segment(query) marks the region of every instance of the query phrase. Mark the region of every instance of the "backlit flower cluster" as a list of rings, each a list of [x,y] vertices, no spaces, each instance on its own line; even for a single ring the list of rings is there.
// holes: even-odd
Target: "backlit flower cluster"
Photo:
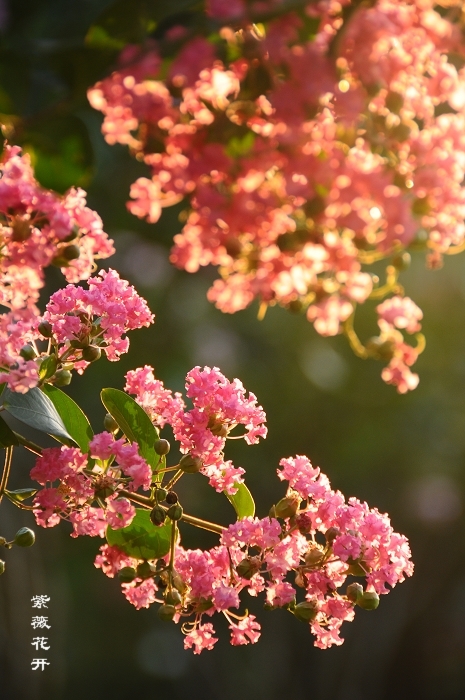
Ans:
[[[444,254],[459,252],[465,241],[465,195],[462,185],[465,174],[465,69],[459,3],[428,0],[379,0],[367,4],[345,1],[313,2],[296,11],[278,16],[281,3],[209,0],[206,13],[221,25],[216,43],[199,36],[192,38],[183,27],[172,27],[163,41],[163,58],[156,46],[144,54],[131,45],[122,52],[119,69],[88,91],[92,106],[104,113],[103,132],[108,143],[123,143],[150,168],[150,177],[141,177],[131,186],[129,208],[133,214],[155,223],[164,207],[186,200],[184,229],[176,237],[171,259],[178,266],[192,272],[205,265],[217,265],[220,274],[207,295],[223,312],[234,313],[259,298],[261,316],[269,305],[278,304],[304,313],[320,335],[331,336],[344,331],[358,355],[388,361],[382,378],[404,392],[415,387],[419,380],[410,368],[424,344],[421,336],[410,346],[402,336],[412,326],[398,327],[386,346],[384,329],[375,342],[360,344],[351,319],[356,306],[369,298],[404,297],[397,275],[408,263],[407,249],[424,249],[429,267],[438,267]],[[370,264],[386,259],[387,283],[370,271]],[[185,35],[184,46],[170,61],[169,41],[176,47]],[[263,16],[265,24],[256,26],[252,21]]]
[[[186,514],[173,487],[185,473],[203,472],[217,491],[225,491],[230,499],[242,487],[244,469],[235,469],[223,454],[227,434],[240,424],[245,428],[244,438],[250,445],[266,435],[265,414],[252,394],[247,395],[239,379],[229,382],[217,368],[195,368],[187,374],[186,392],[194,407],[188,411],[180,394],[171,394],[147,366],[128,373],[126,390],[134,393],[156,426],[171,425],[184,455],[177,465],[168,465],[169,441],[159,438],[153,446],[160,459],[151,468],[135,438],[116,437],[126,419],[91,438],[87,454],[73,447],[43,449],[30,476],[44,487],[34,495],[33,509],[38,525],[52,527],[64,518],[73,524],[72,536],[89,535],[107,539],[94,562],[109,578],[118,577],[127,600],[139,610],[157,602],[159,618],[180,623],[186,646],[198,654],[205,649],[212,649],[217,640],[211,619],[216,612],[227,618],[233,646],[258,642],[262,630],[255,616],[244,609],[244,595],[263,596],[266,609],[284,608],[309,625],[317,647],[324,648],[344,643],[340,633],[342,622],[353,620],[356,606],[370,611],[378,608],[379,598],[414,572],[407,538],[393,531],[389,517],[355,498],[345,499],[341,492],[332,489],[328,478],[303,455],[281,459],[278,477],[289,484],[285,495],[272,507],[267,517],[259,518],[244,514],[227,528]],[[181,538],[183,521],[217,533],[219,544],[208,550],[183,548]],[[414,314],[404,302],[380,309],[381,322],[403,327]],[[158,534],[167,544],[154,552],[153,538]],[[119,545],[112,538],[121,530]]]
[[[379,605],[379,597],[414,573],[407,538],[393,531],[388,516],[351,497],[347,502],[340,492],[331,490],[328,479],[303,456],[281,460],[278,476],[290,482],[289,494],[274,507],[276,517],[244,518],[224,529],[219,545],[209,550],[187,550],[178,544],[175,553],[174,568],[168,576],[168,560],[152,561],[146,577],[137,574],[132,582],[122,584],[124,596],[138,609],[160,602],[162,614],[169,605],[175,622],[181,622],[186,646],[197,654],[206,649],[212,649],[217,640],[211,618],[216,613],[222,613],[228,621],[233,646],[258,642],[261,628],[254,615],[241,612],[241,593],[246,592],[253,597],[264,594],[266,609],[284,608],[309,625],[317,647],[324,648],[344,643],[340,631],[343,621],[353,621],[356,606],[372,611]],[[118,547],[103,545],[94,563],[111,578],[127,567],[136,571],[141,562],[125,555]]]
[[[134,394],[137,401],[151,417],[155,425],[162,427],[167,423],[172,427],[175,439],[179,441],[181,452],[201,461],[200,471],[209,478],[209,483],[219,492],[235,493],[238,483],[242,482],[243,469],[234,466],[231,461],[224,458],[224,448],[230,431],[240,425],[246,429],[242,435],[248,444],[254,444],[267,435],[267,429],[264,423],[266,419],[265,413],[251,392],[248,397],[240,380],[235,379],[231,383],[216,367],[194,368],[186,375],[186,393],[194,407],[188,411],[180,393],[175,394],[164,388],[163,383],[155,379],[151,366],[146,366],[129,372],[126,376],[127,381],[125,389],[129,394]]]
[[[19,147],[6,145],[1,158],[0,201],[0,304],[7,310],[0,316],[0,358],[1,378],[15,390],[23,393],[38,383],[38,367],[30,353],[19,354],[22,348],[41,337],[37,333],[38,300],[40,291],[44,284],[44,270],[51,265],[60,267],[66,279],[72,284],[87,279],[95,269],[95,259],[109,257],[114,251],[112,242],[102,228],[103,224],[98,214],[86,206],[85,191],[72,188],[63,196],[42,188],[35,179],[28,154],[23,156]]]
[[[4,372],[0,372],[0,383],[6,383],[14,391],[22,393],[43,382],[49,382],[61,387],[70,383],[73,368],[81,374],[89,364],[99,359],[103,351],[109,360],[115,361],[128,350],[129,342],[126,332],[149,325],[155,320],[146,302],[126,280],[122,280],[115,270],[103,271],[88,280],[88,290],[72,283],[52,294],[43,316],[27,321],[12,321],[10,313],[0,317],[0,343],[3,353]],[[40,348],[43,340],[48,340],[48,347]]]

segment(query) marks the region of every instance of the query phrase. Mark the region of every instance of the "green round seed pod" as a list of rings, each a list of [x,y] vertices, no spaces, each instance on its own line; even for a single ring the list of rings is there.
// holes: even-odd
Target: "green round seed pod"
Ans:
[[[168,454],[170,450],[170,443],[165,439],[159,439],[161,440],[157,440],[154,444],[154,449],[157,454],[161,456]]]
[[[153,524],[158,527],[164,524],[166,518],[166,514],[165,510],[158,505],[156,505],[150,513],[150,519]]]
[[[89,345],[89,338],[87,337],[82,338],[84,339],[78,340],[74,340],[70,341],[70,346],[76,349],[83,349]]]
[[[195,473],[199,472],[203,465],[199,457],[195,457],[189,454],[185,454],[181,459],[179,463],[179,467],[183,472],[188,473]]]
[[[118,577],[121,583],[130,583],[136,578],[137,574],[136,570],[132,567],[126,566],[128,567],[124,567],[118,571]]]
[[[366,591],[357,599],[356,604],[360,607],[366,610],[374,610],[378,608],[379,604],[379,597],[377,593],[373,591]]]
[[[178,504],[174,504],[168,509],[167,514],[167,515],[171,520],[176,521],[181,519],[183,515],[183,508]]]
[[[156,572],[155,567],[151,565],[148,561],[144,561],[137,566],[136,573],[138,578],[147,579],[153,576]]]
[[[169,505],[173,505],[177,503],[178,502],[178,498],[177,494],[173,491],[169,491],[166,495],[166,501]]]
[[[66,386],[70,384],[72,379],[72,373],[68,370],[60,370],[55,373],[53,381],[54,385],[58,387]]]
[[[4,573],[6,566],[4,561],[2,560],[0,560],[0,575]]]
[[[181,604],[182,602],[182,598],[180,594],[177,589],[173,588],[167,592],[165,598],[165,603],[168,605],[176,606]]]
[[[167,493],[166,489],[162,488],[156,488],[155,495],[155,497],[158,503],[162,502],[166,499]]]
[[[257,571],[259,571],[261,563],[258,557],[251,557],[249,558],[243,558],[236,567],[237,574],[246,580],[250,580]]]
[[[31,360],[35,359],[36,355],[36,353],[33,347],[32,346],[27,344],[22,347],[19,353],[20,356],[25,360]]]
[[[404,100],[401,94],[390,90],[386,96],[385,103],[386,107],[393,113],[398,114],[404,103]]]
[[[167,605],[165,604],[160,606],[157,612],[158,616],[161,620],[167,621],[171,621],[176,613],[176,608],[172,605]]]
[[[105,430],[113,434],[119,431],[119,425],[110,413],[106,413],[105,417],[103,422]]]
[[[35,534],[30,528],[24,527],[18,530],[15,536],[14,540],[14,544],[23,547],[28,547],[33,545],[35,541]]]
[[[85,361],[89,362],[93,362],[101,358],[101,349],[95,346],[90,345],[82,350],[82,357]]]
[[[317,603],[310,601],[305,601],[296,605],[292,608],[292,612],[298,620],[305,622],[311,622],[316,617],[317,611]]]
[[[354,582],[347,587],[346,594],[347,598],[352,602],[357,603],[359,599],[363,595],[364,591],[362,585]]]
[[[38,326],[38,330],[41,335],[46,338],[48,338],[52,337],[53,333],[53,331],[52,327],[50,323],[46,321],[41,321]]]
[[[80,249],[77,245],[73,244],[65,247],[61,252],[62,257],[69,261],[74,260],[79,258],[81,253]]]
[[[276,517],[281,518],[286,518],[293,517],[296,513],[298,509],[300,502],[300,497],[284,497],[277,503],[275,507],[275,511]]]

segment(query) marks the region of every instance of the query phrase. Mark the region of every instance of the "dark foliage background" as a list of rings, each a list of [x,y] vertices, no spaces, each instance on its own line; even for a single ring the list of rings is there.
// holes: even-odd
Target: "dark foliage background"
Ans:
[[[355,495],[390,513],[396,529],[410,536],[416,567],[415,576],[383,600],[377,613],[358,612],[356,622],[346,625],[344,646],[323,652],[313,648],[308,629],[285,612],[261,613],[264,635],[256,647],[230,648],[226,633],[213,651],[196,657],[182,650],[182,635],[175,626],[159,622],[155,610],[136,611],[122,598],[117,585],[92,566],[98,543],[91,539],[70,540],[68,526],[38,531],[37,544],[31,550],[6,552],[8,571],[0,580],[0,700],[66,700],[139,697],[202,700],[277,700],[288,696],[296,700],[461,700],[465,695],[465,546],[463,508],[465,473],[465,277],[463,256],[452,257],[441,271],[426,272],[419,257],[404,276],[405,289],[425,311],[424,328],[428,344],[417,365],[422,381],[415,393],[401,397],[379,380],[380,366],[354,358],[343,338],[323,340],[303,318],[275,308],[259,323],[256,306],[231,317],[220,314],[204,297],[213,275],[208,269],[194,276],[173,269],[168,262],[169,245],[180,226],[176,209],[167,209],[158,225],[146,225],[125,211],[130,183],[145,170],[122,147],[107,147],[100,133],[100,117],[86,104],[85,89],[112,69],[120,46],[177,21],[196,22],[203,3],[160,0],[1,0],[0,5],[0,119],[9,126],[12,142],[20,143],[32,155],[39,181],[62,192],[74,184],[88,189],[90,205],[99,212],[119,251],[109,262],[147,298],[157,317],[154,327],[132,334],[130,353],[115,365],[101,360],[73,383],[70,393],[88,413],[95,429],[101,429],[104,411],[98,400],[100,387],[122,387],[124,371],[147,363],[155,366],[157,376],[173,389],[182,389],[185,373],[196,364],[218,365],[229,377],[238,376],[258,397],[268,414],[270,434],[266,442],[251,448],[233,442],[229,455],[244,468],[261,517],[283,492],[274,472],[281,457],[306,452],[346,495]],[[50,594],[50,666],[43,672],[32,672],[31,595]],[[190,511],[226,523],[234,518],[230,504],[194,479],[186,479],[182,496]],[[0,531],[9,537],[22,525],[33,525],[33,517],[4,503],[0,511]],[[15,487],[27,485],[31,459],[23,452],[15,462]],[[213,545],[214,538],[185,526],[183,535],[186,545]],[[374,333],[369,309],[360,310],[361,335]],[[49,276],[47,294],[62,283],[58,273]]]

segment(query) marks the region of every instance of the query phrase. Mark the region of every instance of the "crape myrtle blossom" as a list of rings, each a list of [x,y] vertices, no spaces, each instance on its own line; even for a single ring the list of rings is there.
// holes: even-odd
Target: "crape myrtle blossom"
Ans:
[[[125,598],[139,610],[157,603],[160,619],[178,622],[185,637],[184,647],[198,654],[213,647],[218,640],[212,618],[218,613],[227,619],[233,646],[257,643],[261,633],[260,622],[247,611],[246,597],[263,597],[266,609],[284,608],[308,625],[320,649],[342,644],[341,623],[353,620],[357,606],[370,611],[378,606],[379,598],[414,572],[407,538],[393,531],[389,517],[355,498],[346,499],[340,491],[333,490],[327,476],[304,455],[281,459],[277,475],[288,484],[285,494],[262,519],[238,510],[238,520],[226,527],[186,514],[174,487],[184,473],[203,473],[217,491],[223,491],[231,498],[242,484],[243,472],[223,456],[229,433],[239,427],[248,445],[266,437],[265,414],[253,393],[247,394],[240,380],[229,381],[218,368],[194,367],[186,376],[186,399],[194,407],[188,408],[181,395],[166,389],[148,365],[127,373],[126,391],[131,392],[159,430],[169,424],[184,456],[173,466],[169,462],[170,443],[155,432],[154,453],[159,457],[149,464],[143,456],[147,444],[139,445],[132,429],[128,430],[124,421],[104,422],[108,429],[91,437],[87,452],[69,446],[42,449],[30,476],[43,487],[34,496],[32,509],[39,525],[52,528],[65,518],[73,525],[72,538],[84,535],[106,539],[94,561],[109,578],[118,578]],[[220,541],[208,550],[184,548],[181,537],[183,522],[215,532]],[[394,300],[379,313],[385,321],[403,326],[419,316],[414,307]],[[243,486],[242,497],[253,505]]]
[[[231,383],[216,367],[195,367],[186,375],[186,395],[192,402],[193,408],[188,410],[180,394],[175,394],[164,388],[163,383],[155,379],[152,367],[146,366],[129,372],[126,376],[126,391],[135,395],[137,401],[151,417],[156,426],[171,425],[175,438],[180,444],[180,451],[202,461],[200,471],[209,478],[209,483],[219,492],[226,491],[231,494],[236,492],[238,484],[242,482],[243,469],[234,466],[230,460],[224,461],[224,449],[229,433],[238,426],[244,426],[246,432],[241,435],[248,444],[256,444],[260,437],[265,438],[267,433],[265,413],[252,393],[247,396],[241,381],[235,378]]]
[[[284,608],[309,625],[317,647],[324,648],[344,643],[340,633],[343,621],[353,621],[356,607],[375,609],[381,596],[414,572],[407,539],[393,531],[388,516],[354,498],[346,500],[340,492],[331,490],[328,478],[303,455],[281,460],[277,476],[289,482],[288,494],[274,508],[275,517],[258,518],[246,517],[223,529],[219,545],[209,550],[184,549],[179,542],[175,547],[173,578],[176,582],[177,602],[172,616],[175,622],[181,622],[185,637],[185,648],[192,648],[196,654],[213,647],[217,640],[213,624],[207,620],[218,612],[228,619],[232,645],[255,643],[260,636],[260,626],[254,615],[240,613],[242,592],[255,596],[264,593],[268,608]],[[159,580],[155,574],[155,587],[135,593],[147,581],[138,576],[131,584],[122,583],[124,595],[137,607],[147,607],[152,602],[163,603],[163,572]],[[103,546],[94,564],[112,578],[129,564],[117,547]],[[167,560],[152,564],[153,570],[165,572]],[[365,587],[353,583],[355,575],[358,581],[365,579]]]
[[[126,280],[121,279],[115,270],[102,271],[96,276],[88,279],[88,290],[72,283],[52,294],[42,317],[27,316],[27,321],[19,320],[12,322],[10,313],[0,317],[0,351],[5,367],[9,366],[9,372],[0,372],[0,383],[7,383],[12,390],[22,393],[44,381],[62,386],[70,383],[73,368],[81,374],[90,363],[99,359],[103,351],[110,361],[117,361],[129,348],[129,339],[125,336],[128,331],[148,326],[155,320],[146,302]],[[39,350],[40,341],[49,340],[48,349]],[[41,370],[43,366],[47,367],[46,373]]]
[[[29,156],[21,154],[20,148],[6,144],[3,149],[0,166],[0,304],[8,310],[0,316],[0,381],[19,393],[25,393],[39,382],[38,350],[36,344],[42,337],[37,330],[38,302],[40,291],[44,285],[44,271],[49,265],[59,266],[68,281],[74,283],[87,279],[95,269],[95,261],[100,258],[107,258],[114,253],[113,243],[104,231],[102,222],[97,213],[87,207],[84,190],[72,188],[63,196],[42,188],[35,179]]]
[[[182,26],[170,28],[164,38],[162,62],[156,42],[143,50],[133,45],[123,50],[118,69],[88,91],[90,103],[104,114],[102,130],[108,142],[128,145],[134,155],[148,165],[149,173],[132,184],[128,209],[137,216],[156,222],[165,207],[186,200],[183,230],[175,237],[171,261],[191,273],[208,264],[217,266],[220,273],[207,295],[225,313],[234,313],[259,299],[261,316],[274,303],[305,314],[320,335],[329,336],[344,332],[359,356],[386,360],[369,342],[361,349],[351,322],[355,307],[371,297],[404,296],[396,278],[408,262],[407,248],[424,246],[430,268],[440,267],[443,254],[459,252],[465,241],[465,68],[459,68],[464,54],[458,11],[442,16],[440,7],[451,3],[428,0],[377,0],[367,5],[353,1],[310,3],[295,11],[279,13],[281,3],[209,0],[205,13],[220,24],[216,41],[188,33]],[[383,372],[383,378],[404,393],[419,383],[406,362],[396,358]],[[385,258],[388,280],[386,284],[366,266]],[[173,59],[166,59],[166,45],[185,40]],[[265,23],[259,30],[252,22],[265,16]],[[314,29],[309,39],[307,28],[310,20]],[[395,326],[412,333],[411,326]]]

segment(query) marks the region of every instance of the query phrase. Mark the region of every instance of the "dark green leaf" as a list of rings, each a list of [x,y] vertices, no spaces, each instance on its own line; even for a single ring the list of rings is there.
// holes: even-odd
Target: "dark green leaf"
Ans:
[[[255,514],[255,504],[252,496],[249,490],[245,484],[241,482],[235,495],[231,495],[224,492],[236,511],[239,520],[247,516],[253,517]]]
[[[170,546],[171,521],[160,527],[153,525],[150,519],[150,511],[145,509],[136,509],[136,515],[132,523],[128,527],[116,530],[109,527],[107,529],[106,537],[109,544],[117,547],[129,556],[139,559],[157,559],[163,557],[169,552]]]
[[[17,419],[30,426],[38,430],[49,434],[62,442],[65,440],[74,443],[75,441],[66,428],[52,401],[38,388],[34,388],[23,394],[13,392],[9,389],[6,389],[3,394],[3,404],[6,410]]]
[[[11,491],[5,490],[5,494],[13,503],[22,502],[27,499],[33,496],[37,493],[38,489],[30,488],[23,489],[19,489]]]
[[[52,402],[61,418],[66,429],[83,453],[89,450],[89,442],[93,436],[93,432],[89,422],[86,416],[81,409],[67,394],[56,387],[47,384],[41,389]]]
[[[18,439],[16,437],[14,433],[1,416],[0,418],[0,447],[6,447],[19,445]]]
[[[49,378],[53,376],[56,370],[57,366],[57,357],[54,355],[50,355],[43,360],[40,365],[39,372],[39,379],[42,380]]]
[[[138,444],[140,454],[155,472],[160,465],[160,456],[155,452],[154,447],[155,442],[159,439],[159,432],[153,425],[149,417],[143,409],[129,396],[122,391],[111,388],[102,389],[101,398],[103,404],[107,410],[113,417],[123,432],[130,441]]]

